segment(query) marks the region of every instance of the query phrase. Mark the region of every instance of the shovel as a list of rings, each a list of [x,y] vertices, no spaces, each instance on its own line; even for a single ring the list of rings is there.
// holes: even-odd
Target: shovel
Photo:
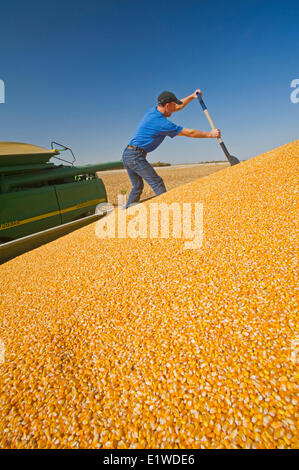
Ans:
[[[218,141],[231,166],[232,166],[237,164],[241,162],[234,156],[230,155],[224,143],[221,138],[217,138]],[[197,97],[206,117],[209,122],[212,129],[216,129],[216,128],[211,117],[203,100],[199,92],[197,92]]]

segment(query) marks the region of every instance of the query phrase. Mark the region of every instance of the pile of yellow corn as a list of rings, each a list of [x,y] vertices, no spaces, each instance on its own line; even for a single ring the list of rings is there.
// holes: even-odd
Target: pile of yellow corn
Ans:
[[[296,373],[295,287],[296,279],[296,209],[295,192],[299,144],[298,140],[173,190],[145,203],[203,202],[203,242],[200,250],[182,249],[186,239],[116,238],[103,240],[95,235],[95,223],[1,265],[0,305],[1,315],[0,339],[5,352],[0,368],[0,446],[6,448],[292,448],[298,447]]]

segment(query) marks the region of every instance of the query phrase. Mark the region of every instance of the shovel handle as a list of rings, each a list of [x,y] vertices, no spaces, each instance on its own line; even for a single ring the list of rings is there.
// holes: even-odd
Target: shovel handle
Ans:
[[[241,162],[235,157],[230,155],[224,143],[221,138],[217,138],[218,141],[220,145],[230,164],[231,165],[235,165]],[[214,123],[201,96],[199,92],[197,92],[197,97],[200,104],[206,117],[209,122],[212,129],[216,128]]]
[[[197,97],[199,102],[208,121],[209,122],[212,129],[212,130],[217,128],[216,127],[211,117],[203,100],[199,92],[197,92]],[[220,144],[224,142],[222,140],[221,138],[217,138],[217,139]]]

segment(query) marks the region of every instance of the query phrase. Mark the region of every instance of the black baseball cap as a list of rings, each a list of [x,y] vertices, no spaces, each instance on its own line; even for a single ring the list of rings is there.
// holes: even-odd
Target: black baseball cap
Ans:
[[[177,99],[177,98],[172,92],[168,91],[163,91],[158,97],[158,104],[165,105],[165,104],[170,102],[174,102],[179,105],[183,104],[183,102]]]

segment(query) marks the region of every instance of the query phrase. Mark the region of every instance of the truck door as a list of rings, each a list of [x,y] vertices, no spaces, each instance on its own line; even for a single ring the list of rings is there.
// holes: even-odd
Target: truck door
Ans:
[[[89,180],[77,181],[73,183],[60,184],[55,186],[58,201],[61,212],[62,223],[66,223],[87,215],[90,213],[94,213],[96,205],[102,202],[106,202],[107,198],[104,185],[101,179],[96,178]]]
[[[0,195],[0,239],[11,240],[15,239],[35,233],[61,224],[61,218],[56,193],[53,186],[44,186],[37,188],[31,188],[5,193]]]

